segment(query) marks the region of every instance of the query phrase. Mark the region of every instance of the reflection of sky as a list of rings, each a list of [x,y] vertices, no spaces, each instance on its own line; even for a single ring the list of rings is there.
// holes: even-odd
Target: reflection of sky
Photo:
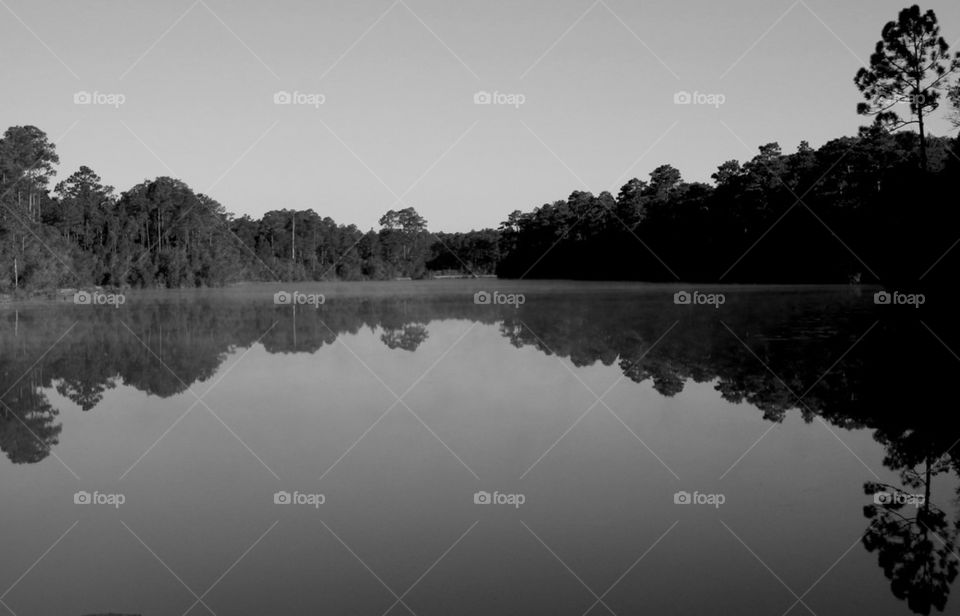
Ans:
[[[674,398],[663,398],[646,383],[620,380],[604,400],[637,437],[599,404],[562,438],[595,398],[620,379],[617,365],[580,368],[530,347],[515,350],[494,326],[455,320],[429,323],[429,338],[414,352],[387,349],[376,330],[364,329],[312,354],[266,353],[260,345],[231,354],[210,380],[193,386],[230,430],[200,405],[185,415],[121,481],[120,476],[196,401],[189,393],[161,400],[123,386],[107,392],[101,404],[86,414],[51,390],[47,393],[64,426],[55,453],[81,477],[78,483],[52,456],[34,466],[1,465],[4,507],[0,520],[10,530],[0,577],[11,582],[76,519],[80,523],[5,599],[19,613],[81,613],[110,610],[177,613],[194,599],[122,525],[123,520],[199,595],[276,520],[280,522],[205,599],[218,612],[242,614],[331,610],[383,611],[394,599],[321,524],[322,520],[400,595],[476,520],[480,522],[405,599],[415,609],[441,605],[461,613],[522,612],[587,608],[594,599],[522,525],[521,520],[599,595],[675,522],[680,522],[605,599],[621,614],[639,610],[697,612],[710,605],[719,613],[784,611],[794,599],[720,522],[725,523],[799,595],[865,531],[863,483],[873,477],[844,444],[885,481],[898,482],[882,465],[883,451],[867,431],[836,431],[843,444],[819,421],[807,424],[793,411],[720,479],[771,425],[756,408],[723,402],[710,383],[690,383]],[[900,610],[872,556],[860,548],[852,550],[805,600],[816,610],[841,613],[860,607],[888,614]],[[128,502],[118,511],[72,505],[76,489],[124,492]],[[322,510],[274,507],[271,494],[279,489],[326,493]],[[526,494],[522,509],[473,506],[472,493],[481,490]],[[722,509],[673,505],[673,493],[681,489],[726,495]],[[395,400],[377,378],[400,396],[447,353],[403,399],[437,437],[401,405],[394,407],[347,455],[336,461]],[[638,439],[680,477],[678,481]]]

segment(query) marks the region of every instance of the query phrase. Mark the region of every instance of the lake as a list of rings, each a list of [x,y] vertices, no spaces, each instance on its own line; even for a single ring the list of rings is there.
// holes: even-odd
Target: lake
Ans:
[[[0,569],[0,602],[16,616],[102,614],[570,614],[925,614],[957,610],[959,437],[954,400],[960,338],[951,314],[926,305],[875,305],[873,289],[845,287],[688,287],[652,285],[450,280],[417,282],[246,285],[223,290],[131,293],[121,299],[8,305],[0,313],[0,433],[4,543]]]

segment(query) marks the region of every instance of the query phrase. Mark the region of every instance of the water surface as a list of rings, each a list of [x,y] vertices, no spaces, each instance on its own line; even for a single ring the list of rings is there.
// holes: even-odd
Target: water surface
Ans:
[[[4,552],[0,565],[0,598],[16,616],[35,614],[541,614],[923,614],[955,609],[952,591],[957,571],[958,426],[949,404],[959,365],[951,320],[911,308],[873,305],[872,291],[838,288],[725,287],[723,306],[674,305],[675,286],[512,282],[486,280],[378,284],[258,285],[227,290],[131,294],[120,308],[63,303],[8,307],[0,314],[0,427]],[[325,294],[320,308],[274,305],[277,290]],[[521,306],[474,304],[477,290],[525,294]],[[276,493],[296,493],[311,504],[275,504]],[[78,491],[113,504],[75,504]],[[909,503],[876,505],[877,490]],[[477,504],[479,491],[511,503]]]

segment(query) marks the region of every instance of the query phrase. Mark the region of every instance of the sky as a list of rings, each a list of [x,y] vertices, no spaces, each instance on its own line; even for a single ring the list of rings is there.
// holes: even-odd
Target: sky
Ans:
[[[435,231],[495,227],[513,210],[527,211],[580,190],[616,192],[624,182],[669,162],[689,181],[707,181],[721,161],[750,159],[760,145],[774,141],[790,152],[804,139],[816,147],[869,122],[855,113],[860,96],[851,80],[859,67],[865,65],[884,25],[907,4],[902,0],[654,0],[641,2],[622,0],[357,0],[351,1],[141,0],[0,0],[0,78],[3,84],[0,110],[3,126],[33,124],[47,132],[60,154],[58,181],[85,164],[120,191],[156,176],[171,175],[217,200],[231,213],[256,217],[276,208],[312,209],[341,223],[371,229],[386,210],[414,207]],[[937,0],[920,6],[935,9],[948,43],[960,50],[960,2]],[[929,128],[935,135],[952,132],[942,110]]]

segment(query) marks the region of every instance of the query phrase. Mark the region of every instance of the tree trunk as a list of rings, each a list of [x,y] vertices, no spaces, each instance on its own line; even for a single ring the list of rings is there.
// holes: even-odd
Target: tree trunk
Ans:
[[[925,174],[928,170],[927,148],[923,114],[922,108],[918,108],[918,124],[920,144],[920,151],[921,169]]]

